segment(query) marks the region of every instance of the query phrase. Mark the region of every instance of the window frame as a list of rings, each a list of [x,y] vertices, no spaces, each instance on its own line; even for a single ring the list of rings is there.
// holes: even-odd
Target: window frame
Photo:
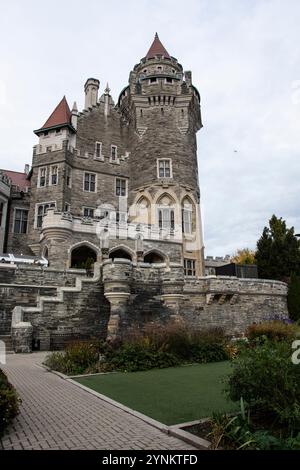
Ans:
[[[111,144],[110,162],[111,161],[113,163],[117,163],[118,161],[118,146],[114,144]],[[113,157],[113,149],[115,149],[114,159]]]
[[[127,197],[128,191],[128,185],[127,181],[129,181],[125,178],[119,177],[116,177],[115,180],[115,196],[118,197]],[[118,180],[123,181],[125,181],[125,194],[117,194],[117,182]],[[120,189],[122,189],[121,185],[120,184]],[[120,192],[122,192],[121,190]]]
[[[57,186],[58,184],[58,165],[52,165],[50,166],[49,177],[49,186]],[[56,176],[56,181],[54,184],[52,180],[53,176]],[[53,173],[53,169],[56,168],[56,173]]]
[[[160,179],[169,179],[173,178],[172,163],[172,159],[170,158],[158,158],[157,161],[157,178]],[[160,162],[169,162],[169,168],[170,176],[165,176],[166,170],[166,166],[165,164],[163,168],[164,172],[164,176],[160,176]]]
[[[82,206],[82,216],[88,218],[93,218],[91,219],[95,218],[95,214],[96,208],[94,207],[86,206]],[[93,213],[92,217],[91,215],[85,215],[84,212],[86,210],[94,212]]]
[[[95,144],[94,159],[97,160],[101,160],[103,159],[102,154],[102,142],[98,141],[96,141]],[[100,156],[97,156],[97,146],[101,147],[100,148]]]
[[[193,231],[193,211],[192,207],[191,209],[184,207],[182,207],[182,233],[186,234],[187,235],[192,235]],[[190,227],[190,231],[187,231],[185,230],[187,225],[191,226]],[[189,220],[187,221],[185,221],[185,215],[188,214]]]
[[[43,206],[42,222],[45,215],[45,211],[44,206],[49,205],[48,209],[51,208],[57,209],[57,202],[55,201],[44,201],[46,202],[42,202],[36,203],[35,208],[34,229],[40,229],[42,228],[42,224],[40,227],[38,224],[38,217],[40,217],[42,216],[38,214],[38,210],[40,206]],[[55,205],[51,207],[52,204],[54,204]]]
[[[38,183],[37,187],[39,188],[43,188],[47,187],[47,180],[48,170],[47,166],[41,166],[43,167],[39,167],[38,178]],[[42,177],[41,174],[44,169],[45,171],[45,176]],[[41,178],[44,178],[44,183],[42,186],[41,183]]]
[[[14,208],[13,225],[12,232],[14,235],[27,234],[28,232],[28,221],[29,209],[27,209],[23,207],[16,207]],[[24,231],[15,231],[16,225],[16,215],[17,211],[21,211],[21,213],[27,212],[26,226],[26,230]],[[22,217],[21,216],[20,223],[20,228],[24,221]]]
[[[167,230],[174,231],[175,229],[175,211],[174,207],[166,206],[159,206],[157,209],[157,214],[158,226],[160,230]],[[165,211],[169,211],[169,216],[167,220],[163,215]],[[164,221],[168,220],[169,224],[164,226]]]
[[[83,174],[83,191],[85,192],[96,193],[97,191],[97,173],[92,172],[88,171],[84,171]],[[85,175],[95,176],[95,180],[94,183],[95,187],[94,191],[91,191],[91,181],[89,181],[89,189],[85,189],[85,185],[86,179]]]
[[[191,277],[195,277],[196,275],[196,260],[191,258],[184,258],[184,276]],[[188,265],[189,261],[191,263],[190,268]],[[189,275],[189,270],[192,273],[190,274]]]
[[[66,184],[68,188],[72,188],[72,168],[70,166],[66,166]],[[69,178],[69,182],[68,180]]]

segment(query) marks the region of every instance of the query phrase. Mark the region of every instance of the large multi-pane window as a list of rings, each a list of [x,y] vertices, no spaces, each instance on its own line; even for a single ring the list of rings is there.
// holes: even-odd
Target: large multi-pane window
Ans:
[[[170,178],[172,177],[171,164],[171,160],[169,159],[158,159],[157,163],[158,167],[158,177],[161,178]]]
[[[195,276],[196,274],[195,260],[191,259],[184,259],[184,275],[187,276]]]
[[[174,230],[175,225],[174,218],[174,209],[170,208],[159,208],[158,210],[158,214],[159,228],[162,229],[169,229]]]
[[[38,183],[38,187],[45,187],[46,185],[47,168],[45,167],[41,167],[39,170],[39,176]]]
[[[188,208],[183,208],[182,211],[182,229],[183,233],[187,234],[191,234],[192,232],[192,210]]]
[[[20,234],[21,233],[25,233],[27,232],[28,214],[28,210],[22,209],[15,209],[14,218],[14,233]]]
[[[57,185],[58,181],[58,167],[56,164],[55,166],[51,166],[50,171],[50,185]]]
[[[127,193],[126,188],[126,179],[118,178],[116,178],[116,196],[126,196]]]
[[[96,174],[92,173],[84,173],[84,191],[93,192],[97,191],[96,190]]]
[[[56,203],[54,202],[50,202],[48,203],[39,204],[37,205],[36,214],[36,227],[38,228],[42,228],[43,218],[49,208],[54,208],[56,207]]]

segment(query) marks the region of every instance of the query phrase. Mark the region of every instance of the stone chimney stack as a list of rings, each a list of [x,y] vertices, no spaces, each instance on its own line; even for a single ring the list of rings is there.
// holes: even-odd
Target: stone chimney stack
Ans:
[[[85,109],[87,109],[91,107],[96,105],[98,100],[98,92],[100,84],[100,80],[93,78],[89,78],[86,82],[84,87],[85,95]]]
[[[25,164],[24,172],[27,176],[29,173],[30,169],[30,165],[29,164]]]

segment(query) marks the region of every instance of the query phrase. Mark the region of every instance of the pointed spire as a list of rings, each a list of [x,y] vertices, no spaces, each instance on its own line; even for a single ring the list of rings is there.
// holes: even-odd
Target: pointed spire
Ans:
[[[70,124],[71,112],[65,96],[64,96],[60,102],[54,110],[48,119],[42,127],[42,129],[56,126],[66,124]]]
[[[77,113],[78,111],[77,105],[76,101],[74,101],[72,109],[72,113]]]
[[[104,93],[107,95],[109,95],[111,90],[110,90],[108,82],[107,81],[106,89],[105,87]]]
[[[165,57],[170,59],[170,56],[165,48],[161,42],[158,36],[157,32],[156,32],[154,40],[146,56],[146,59],[154,58],[157,55],[162,55]]]

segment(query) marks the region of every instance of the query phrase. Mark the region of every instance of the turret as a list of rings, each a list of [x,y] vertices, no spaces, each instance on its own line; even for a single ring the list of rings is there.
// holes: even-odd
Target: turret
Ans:
[[[98,92],[100,84],[100,80],[93,78],[89,78],[86,82],[84,86],[85,96],[85,109],[87,109],[91,107],[96,105],[98,100]]]

